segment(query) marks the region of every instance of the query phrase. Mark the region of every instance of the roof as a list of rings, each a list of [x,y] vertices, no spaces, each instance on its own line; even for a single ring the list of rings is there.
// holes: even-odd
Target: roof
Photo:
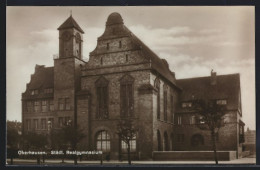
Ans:
[[[81,33],[85,33],[84,32],[77,23],[72,16],[72,14],[63,24],[62,23],[58,29],[59,30],[70,28],[74,28],[81,32]]]
[[[30,95],[30,91],[36,89],[40,90],[42,89],[53,88],[54,86],[54,67],[47,67],[36,65],[35,69],[35,73],[32,75],[31,74],[31,79],[29,83],[27,85],[26,91],[23,95],[23,97],[29,97]],[[47,94],[45,95],[50,95],[48,94]]]
[[[196,99],[227,99],[227,108],[230,109],[237,109],[239,108],[240,80],[240,75],[238,74],[231,74],[227,75],[222,75],[216,76],[216,83],[215,85],[211,85],[211,77],[199,77],[195,78],[181,79],[177,80],[177,84],[182,88],[182,92],[180,94],[180,101],[190,101]]]
[[[116,13],[111,13],[113,14],[110,14],[107,20],[106,28],[104,32],[98,39],[99,40],[104,40],[116,38],[127,37],[131,38],[133,49],[138,50],[140,50],[148,59],[151,63],[151,68],[156,71],[163,77],[164,77],[177,87],[175,76],[175,73],[170,70],[168,64],[166,60],[159,57],[146,45],[137,37],[124,25],[123,20],[120,14]],[[90,55],[93,55],[98,54],[97,48],[90,53]],[[110,28],[113,27],[113,29]]]
[[[116,12],[112,13],[108,16],[108,18],[106,24],[107,25],[119,24],[123,24],[123,20],[120,14]]]

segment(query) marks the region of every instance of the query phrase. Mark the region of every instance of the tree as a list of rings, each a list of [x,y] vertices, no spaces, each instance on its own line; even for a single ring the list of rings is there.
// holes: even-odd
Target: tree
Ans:
[[[119,121],[117,125],[118,127],[117,133],[120,139],[125,142],[127,146],[127,150],[128,160],[129,165],[131,165],[130,149],[130,141],[134,139],[135,138],[138,131],[138,129],[134,123],[134,120],[132,119],[123,119],[119,120]]]
[[[215,100],[196,100],[192,103],[194,103],[194,107],[196,112],[201,116],[197,125],[200,129],[210,131],[211,136],[212,140],[212,145],[214,153],[214,158],[217,165],[218,163],[218,161],[216,149],[216,135],[221,127],[224,126],[224,115],[227,113],[225,112],[226,108],[225,105],[218,105]]]
[[[19,150],[20,142],[20,136],[19,132],[21,132],[21,122],[13,121],[7,121],[7,151],[7,156],[10,157],[11,161],[11,164],[13,164],[13,158],[18,156],[17,151],[18,148]]]
[[[65,124],[66,125],[62,127],[61,132],[61,137],[64,143],[62,144],[69,144],[69,146],[73,149],[71,150],[76,150],[77,148],[77,144],[86,136],[83,131],[83,129],[80,129],[79,126],[72,126],[71,122],[69,122]],[[74,163],[76,166],[77,162],[77,155],[75,155],[74,159]]]

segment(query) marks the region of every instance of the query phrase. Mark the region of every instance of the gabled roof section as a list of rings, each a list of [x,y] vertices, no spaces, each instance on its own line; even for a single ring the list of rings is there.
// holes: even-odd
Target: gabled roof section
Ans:
[[[111,39],[126,37],[130,38],[132,42],[132,50],[140,50],[143,54],[151,63],[151,68],[159,73],[159,74],[170,82],[177,87],[175,76],[175,73],[170,70],[168,64],[166,60],[159,57],[146,45],[137,37],[124,25],[123,20],[120,14],[116,13],[113,13],[109,15],[104,33],[98,38],[98,42],[99,41]],[[99,54],[97,47],[90,54],[90,55],[94,55]]]
[[[54,85],[54,67],[48,67],[40,66],[36,65],[35,72],[31,77],[31,79],[27,86],[27,90],[40,89],[48,88],[52,88]]]
[[[84,33],[84,32],[77,23],[72,16],[72,15],[57,29],[59,30],[71,28],[75,28],[76,29],[82,33]]]
[[[191,101],[195,99],[210,99],[214,100],[221,99],[226,99],[227,101],[227,108],[230,109],[239,109],[240,104],[239,106],[240,82],[240,75],[238,74],[231,74],[227,75],[222,75],[216,76],[216,84],[214,85],[211,84],[211,77],[201,77],[195,78],[181,79],[177,80],[177,84],[182,88],[182,91],[180,95],[180,101]]]

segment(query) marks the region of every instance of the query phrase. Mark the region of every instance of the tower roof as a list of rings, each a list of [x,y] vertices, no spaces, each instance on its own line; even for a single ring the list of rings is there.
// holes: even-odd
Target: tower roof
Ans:
[[[62,23],[58,29],[59,30],[70,28],[74,28],[81,32],[81,33],[85,33],[84,32],[77,23],[72,16],[72,14],[63,24]]]
[[[114,13],[111,13],[108,17],[106,24],[107,26],[117,24],[123,24],[123,20],[120,14],[116,12],[112,12]]]

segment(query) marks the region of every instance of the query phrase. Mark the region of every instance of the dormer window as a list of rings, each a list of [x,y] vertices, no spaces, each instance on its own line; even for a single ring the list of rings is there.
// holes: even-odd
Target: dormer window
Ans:
[[[219,100],[216,100],[216,104],[219,105],[226,105],[227,104],[227,100],[223,99]]]
[[[188,108],[192,107],[192,102],[183,102],[182,104],[182,108]]]
[[[35,95],[39,94],[39,91],[35,89],[36,90],[31,90],[31,95]]]

